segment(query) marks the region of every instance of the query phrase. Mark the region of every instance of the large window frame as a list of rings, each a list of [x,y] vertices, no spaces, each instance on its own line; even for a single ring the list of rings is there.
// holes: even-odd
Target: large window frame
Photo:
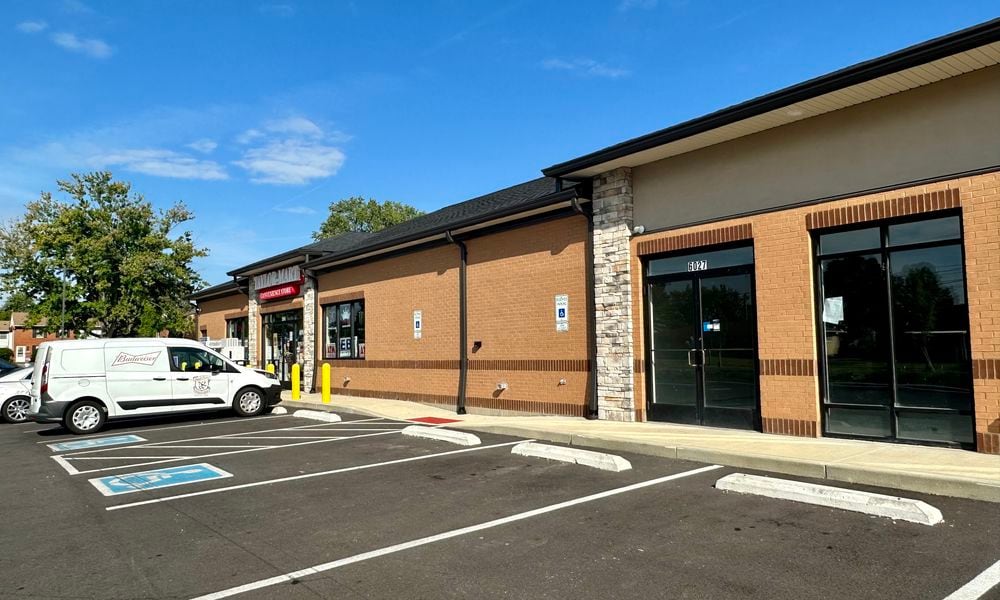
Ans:
[[[322,356],[324,360],[364,360],[366,356],[365,329],[365,302],[364,297],[346,301],[328,303],[323,305],[323,345]]]
[[[818,366],[822,436],[833,438],[864,439],[897,443],[975,449],[975,394],[971,369],[971,318],[968,312],[968,279],[966,270],[964,223],[961,211],[947,210],[821,229],[812,230],[812,250],[814,282],[814,308],[818,354]],[[964,378],[969,392],[969,407],[961,409],[901,405],[899,401],[900,378],[897,373],[896,328],[894,324],[892,269],[890,254],[956,245],[960,251],[967,326],[963,350],[969,358],[969,369]],[[862,255],[876,255],[880,257],[885,289],[883,293],[888,311],[888,366],[890,370],[889,391],[891,402],[886,405],[865,405],[831,401],[826,330],[823,318],[824,300],[823,261]],[[910,413],[959,415],[968,418],[972,428],[972,441],[965,443],[899,437],[898,416],[900,412]],[[880,436],[829,432],[828,413],[829,408],[837,409],[882,410],[889,412],[890,436]],[[944,239],[897,244],[890,243],[890,228],[895,226],[947,218],[958,218],[958,236]],[[821,236],[877,228],[879,239],[878,246],[844,251],[822,253],[821,248]]]
[[[249,320],[246,316],[226,319],[226,333],[225,337],[228,339],[238,339],[244,347],[248,344],[248,332]]]

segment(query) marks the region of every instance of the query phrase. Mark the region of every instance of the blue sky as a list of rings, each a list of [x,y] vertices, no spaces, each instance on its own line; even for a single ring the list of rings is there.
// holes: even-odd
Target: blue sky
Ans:
[[[537,176],[543,167],[743,100],[997,16],[996,0],[957,2],[701,2],[696,0],[516,1],[309,2],[297,0],[183,1],[5,0],[0,23],[0,210],[2,219],[21,215],[23,204],[71,173],[107,168],[161,207],[181,199],[197,213],[191,229],[211,254],[196,265],[209,283],[224,282],[227,270],[308,242],[332,200],[354,195],[402,201],[428,211]]]

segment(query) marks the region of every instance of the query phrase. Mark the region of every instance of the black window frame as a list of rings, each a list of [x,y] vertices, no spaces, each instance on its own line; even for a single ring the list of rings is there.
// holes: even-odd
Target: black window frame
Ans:
[[[228,370],[228,366],[225,360],[213,354],[206,349],[183,346],[168,346],[168,360],[171,372],[194,373],[205,373],[222,372]],[[208,370],[200,369],[181,369],[179,364],[175,366],[174,361],[174,351],[189,352],[203,352],[213,360],[219,362],[219,368],[212,368],[212,362],[210,361]]]
[[[813,266],[814,314],[817,348],[817,367],[821,433],[824,438],[859,439],[914,445],[946,447],[974,450],[976,446],[975,415],[975,389],[971,369],[972,357],[971,338],[972,324],[968,309],[968,279],[966,260],[964,217],[960,209],[948,209],[905,216],[810,230]],[[970,359],[970,367],[967,377],[971,406],[967,409],[953,409],[909,406],[899,407],[898,402],[895,349],[895,328],[893,322],[890,254],[896,252],[957,245],[961,253],[963,285],[967,316],[966,352]],[[888,333],[889,337],[892,403],[886,407],[829,402],[827,367],[826,330],[822,319],[823,309],[822,261],[865,254],[877,254],[881,257],[889,312]],[[972,441],[968,443],[933,441],[899,437],[896,413],[899,409],[913,413],[957,414],[967,417],[972,424]],[[832,433],[827,431],[827,411],[831,408],[854,408],[860,410],[887,410],[890,415],[890,437]],[[958,217],[958,237],[924,242],[894,245],[890,243],[889,230],[891,226],[951,217]],[[821,254],[820,239],[822,235],[870,228],[878,228],[880,245],[875,248]]]
[[[323,333],[322,360],[334,361],[339,360],[366,360],[366,348],[365,335],[366,331],[365,318],[366,307],[364,297],[327,303],[322,305],[322,329]],[[352,344],[352,351],[351,356],[340,356],[340,332],[339,314],[342,306],[351,306],[350,338],[359,337],[356,344]],[[335,349],[334,356],[330,356],[327,351],[330,344],[330,324],[329,317],[332,313],[338,322],[335,326],[338,339],[334,345]],[[361,319],[360,329],[361,335],[357,337],[359,314]],[[360,304],[360,310],[355,309]]]
[[[225,320],[226,326],[226,338],[233,339],[239,339],[243,346],[248,345],[249,337],[249,316],[243,316],[227,319]],[[242,322],[243,326],[242,328],[243,336],[234,338],[230,335],[231,324],[235,322]]]

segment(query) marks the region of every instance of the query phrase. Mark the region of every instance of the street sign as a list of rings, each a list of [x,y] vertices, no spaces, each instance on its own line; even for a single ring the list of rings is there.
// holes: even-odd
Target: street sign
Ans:
[[[120,445],[146,441],[145,439],[137,435],[127,434],[129,435],[123,435],[95,438],[88,438],[52,444],[47,445],[50,449],[57,452],[90,449],[108,446]]]
[[[90,479],[90,483],[96,487],[103,495],[108,496],[118,495],[175,486],[222,478],[232,477],[232,474],[205,463],[199,463],[127,474],[123,474]]]
[[[561,332],[568,331],[569,327],[568,314],[568,295],[562,294],[555,296],[555,319],[556,331]]]

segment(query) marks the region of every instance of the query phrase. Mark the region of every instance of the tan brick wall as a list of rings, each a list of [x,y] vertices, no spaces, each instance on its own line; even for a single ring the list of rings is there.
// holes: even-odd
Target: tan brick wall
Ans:
[[[819,383],[815,366],[818,359],[813,296],[814,292],[811,238],[806,222],[821,225],[864,221],[939,210],[960,204],[963,213],[972,356],[977,365],[974,380],[977,442],[979,450],[1000,453],[1000,374],[988,369],[986,361],[1000,359],[1000,236],[1000,174],[992,173],[814,205],[640,236],[632,240],[633,271],[640,268],[640,243],[646,248],[655,247],[650,241],[750,224],[754,243],[759,358],[779,364],[806,364],[812,369],[800,369],[801,374],[762,374],[760,379],[761,409],[766,431],[804,435],[819,431]],[[637,369],[635,380],[638,405],[645,406],[645,369]],[[644,335],[635,335],[635,354],[641,364],[645,360]],[[633,312],[634,330],[644,332],[644,309]],[[634,306],[642,306],[642,284],[633,285]]]
[[[236,292],[226,296],[200,301],[198,303],[199,310],[196,321],[196,331],[198,336],[207,336],[213,339],[221,339],[226,337],[226,318],[234,318],[238,315],[244,317],[248,315],[248,297],[244,294]]]
[[[587,231],[585,218],[576,216],[515,228],[467,240],[468,254],[467,276],[469,365],[466,404],[471,409],[582,415],[586,404],[587,374],[586,288],[584,242]],[[455,406],[458,388],[459,350],[459,248],[449,244],[319,275],[319,304],[364,296],[366,315],[366,360],[320,360],[331,365],[331,386],[335,393],[395,398]],[[569,295],[569,332],[555,332],[554,295]],[[423,325],[422,340],[413,340],[413,310],[422,310]],[[507,382],[508,390],[497,392],[497,383]],[[481,349],[472,352],[473,341],[482,341]],[[317,340],[322,347],[323,332],[319,330]]]

